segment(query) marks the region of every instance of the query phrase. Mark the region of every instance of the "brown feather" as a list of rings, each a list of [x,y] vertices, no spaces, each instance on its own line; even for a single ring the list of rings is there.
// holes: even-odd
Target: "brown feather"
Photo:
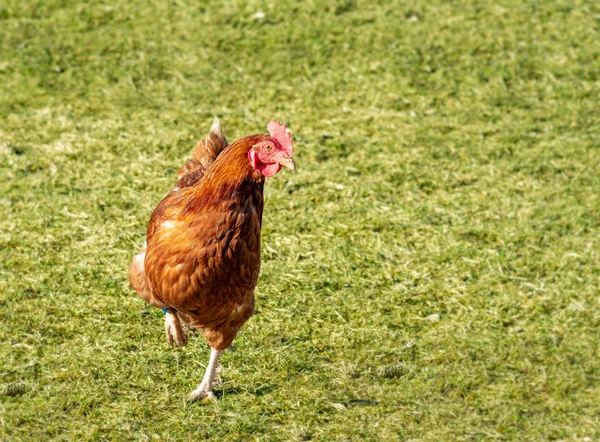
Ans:
[[[260,232],[262,221],[264,175],[253,169],[247,158],[248,152],[257,141],[264,140],[267,135],[258,135],[244,138],[228,146],[221,132],[211,131],[208,136],[196,146],[192,159],[181,169],[177,186],[161,201],[151,217],[147,232],[147,248],[135,258],[130,268],[131,284],[141,297],[154,306],[174,308],[188,319],[191,325],[201,329],[210,346],[221,351],[229,346],[239,330],[252,314],[254,306],[254,292],[260,268]]]
[[[210,131],[203,139],[196,144],[193,150],[191,159],[179,170],[177,175],[178,181],[173,190],[176,191],[182,188],[193,186],[204,175],[206,171],[224,149],[229,145],[224,135],[219,120],[215,118]]]

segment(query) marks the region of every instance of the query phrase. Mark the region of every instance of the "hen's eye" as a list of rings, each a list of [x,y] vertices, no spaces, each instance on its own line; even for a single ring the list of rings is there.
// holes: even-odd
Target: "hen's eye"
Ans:
[[[271,151],[273,147],[272,145],[268,144],[267,145],[266,144],[264,148],[265,150],[266,151]]]

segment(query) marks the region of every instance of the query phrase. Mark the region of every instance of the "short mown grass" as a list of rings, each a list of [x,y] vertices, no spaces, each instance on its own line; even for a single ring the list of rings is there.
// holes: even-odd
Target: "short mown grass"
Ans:
[[[474,440],[600,440],[600,6],[594,1],[398,2],[347,0],[302,3],[287,1],[134,1],[5,0],[0,6],[0,440],[404,440],[427,441]],[[200,382],[209,352],[201,337],[179,351],[169,348],[163,334],[162,313],[145,305],[128,286],[127,265],[142,243],[149,216],[215,115],[220,116],[229,140],[263,131],[271,118],[288,121],[295,137],[298,172],[285,171],[267,182],[263,238],[263,267],[257,290],[257,313],[236,338],[234,350],[226,353],[218,402],[190,403],[185,397]]]

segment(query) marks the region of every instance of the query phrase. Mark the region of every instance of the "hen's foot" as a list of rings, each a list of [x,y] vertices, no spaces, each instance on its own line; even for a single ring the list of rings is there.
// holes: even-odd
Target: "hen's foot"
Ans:
[[[165,314],[165,331],[167,339],[170,345],[174,347],[182,347],[186,345],[187,339],[187,335],[183,329],[180,321],[175,310],[169,308]]]
[[[216,387],[218,388],[222,385],[222,381],[220,375],[223,369],[223,367],[219,362],[214,369],[214,379],[209,387],[208,383],[204,380],[197,389],[190,393],[189,398],[192,400],[196,400],[206,398],[211,400],[216,398],[212,390]]]
[[[189,398],[191,400],[199,400],[203,399],[212,400],[216,399],[216,398],[212,390],[212,386],[205,385],[203,381],[198,388],[190,393]]]
[[[209,363],[202,381],[198,388],[191,393],[189,397],[192,400],[202,399],[206,398],[210,400],[215,399],[215,396],[212,390],[215,383],[220,383],[219,375],[222,370],[222,366],[219,362],[220,351],[211,348],[211,353]]]

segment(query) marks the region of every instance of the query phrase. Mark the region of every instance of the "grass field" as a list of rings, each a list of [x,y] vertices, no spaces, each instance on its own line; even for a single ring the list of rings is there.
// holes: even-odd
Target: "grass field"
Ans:
[[[600,440],[600,5],[592,1],[404,1],[252,2],[133,1],[3,0],[0,11],[0,440],[379,440],[447,441],[456,440]],[[218,402],[189,403],[186,396],[200,381],[210,352],[203,339],[193,339],[185,349],[169,349],[163,334],[162,313],[145,305],[128,286],[127,265],[143,241],[149,214],[170,187],[196,140],[205,134],[217,114],[230,140],[264,130],[271,117],[288,121],[295,137],[297,173],[285,171],[267,182],[263,239],[263,267],[257,290],[257,313],[236,338],[234,351],[226,352]]]

